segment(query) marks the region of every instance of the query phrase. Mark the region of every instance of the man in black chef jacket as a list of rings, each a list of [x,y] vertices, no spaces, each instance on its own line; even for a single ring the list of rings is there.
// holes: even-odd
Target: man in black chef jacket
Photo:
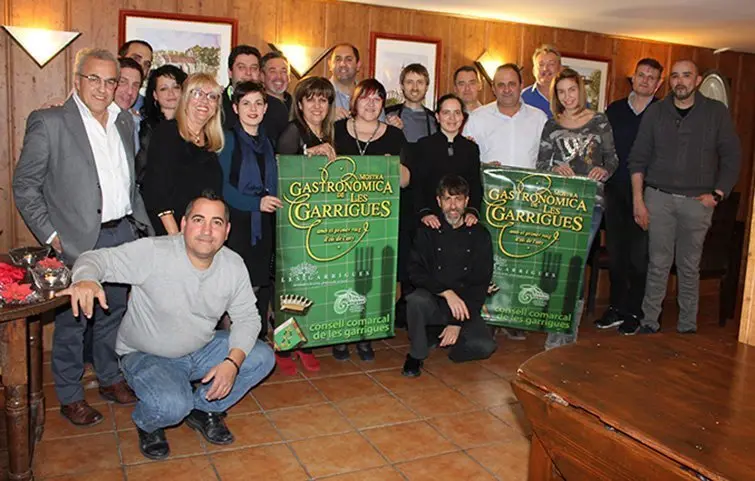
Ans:
[[[419,376],[423,361],[428,355],[431,346],[437,343],[441,347],[449,347],[449,357],[454,363],[488,358],[496,349],[496,344],[480,313],[492,277],[493,261],[492,247],[490,235],[480,223],[468,228],[464,222],[464,215],[469,199],[469,184],[462,177],[454,175],[442,177],[437,190],[437,200],[443,214],[440,229],[433,229],[423,225],[417,232],[409,267],[410,280],[417,289],[407,296],[407,315],[410,350],[402,371],[403,375],[412,377]]]

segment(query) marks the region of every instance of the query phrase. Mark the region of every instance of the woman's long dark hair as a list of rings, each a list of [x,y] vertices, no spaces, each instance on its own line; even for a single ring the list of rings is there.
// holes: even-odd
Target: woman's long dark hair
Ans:
[[[150,123],[155,124],[165,118],[158,103],[154,97],[154,93],[157,87],[157,79],[160,77],[169,77],[173,79],[181,86],[187,77],[187,74],[180,68],[170,64],[166,64],[156,69],[152,70],[149,76],[146,90],[144,103],[140,110],[143,119]]]

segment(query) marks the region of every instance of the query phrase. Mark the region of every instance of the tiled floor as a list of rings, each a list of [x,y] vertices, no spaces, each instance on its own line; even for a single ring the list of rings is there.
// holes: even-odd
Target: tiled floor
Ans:
[[[527,476],[529,431],[521,409],[511,391],[509,381],[521,363],[541,350],[544,334],[531,334],[526,342],[513,342],[499,336],[499,351],[489,360],[458,365],[447,360],[441,351],[435,351],[427,362],[422,377],[408,380],[399,374],[408,343],[403,330],[395,338],[375,343],[378,350],[375,363],[354,361],[338,362],[329,357],[327,349],[320,350],[322,371],[314,375],[305,372],[289,379],[275,373],[229,412],[227,422],[237,439],[231,447],[212,446],[185,425],[166,431],[173,452],[167,461],[151,462],[139,453],[136,433],[130,419],[130,408],[102,402],[95,389],[87,389],[87,399],[105,413],[104,423],[89,429],[75,428],[60,416],[52,386],[46,386],[47,414],[44,437],[35,454],[34,467],[37,480],[79,481],[148,480],[204,481],[209,480],[298,480],[367,481],[482,480],[523,481]],[[700,336],[736,336],[735,325],[721,330],[710,321],[700,323]],[[586,321],[581,336],[613,336],[613,332],[598,332]],[[717,302],[701,302],[703,314],[716,312]],[[45,381],[50,382],[49,365],[45,365]],[[669,305],[666,316],[675,316],[675,309]]]

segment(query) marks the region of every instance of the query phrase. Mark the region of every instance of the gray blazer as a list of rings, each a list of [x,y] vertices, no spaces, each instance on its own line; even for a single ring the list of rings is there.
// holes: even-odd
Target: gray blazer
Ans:
[[[67,261],[73,262],[81,253],[93,249],[100,233],[102,197],[95,161],[82,118],[74,99],[70,97],[62,106],[32,112],[28,117],[23,146],[14,174],[13,183],[14,198],[18,209],[25,222],[38,241],[44,243],[56,230]],[[122,111],[115,121],[124,146],[129,166],[131,207],[137,227],[150,235],[154,234],[141,197],[135,184],[134,157],[135,148],[133,119],[128,111]]]

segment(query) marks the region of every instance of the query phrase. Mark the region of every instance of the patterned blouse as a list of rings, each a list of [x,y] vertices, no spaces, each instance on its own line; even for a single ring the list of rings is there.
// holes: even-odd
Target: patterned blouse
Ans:
[[[596,113],[593,118],[581,127],[573,129],[565,128],[552,119],[548,120],[543,129],[541,137],[539,153],[536,168],[543,171],[550,171],[554,166],[568,164],[577,176],[586,176],[595,167],[601,167],[607,171],[610,177],[616,169],[619,162],[615,149],[612,129],[604,113]],[[603,182],[599,182],[596,203],[604,207],[603,193],[604,189]]]

